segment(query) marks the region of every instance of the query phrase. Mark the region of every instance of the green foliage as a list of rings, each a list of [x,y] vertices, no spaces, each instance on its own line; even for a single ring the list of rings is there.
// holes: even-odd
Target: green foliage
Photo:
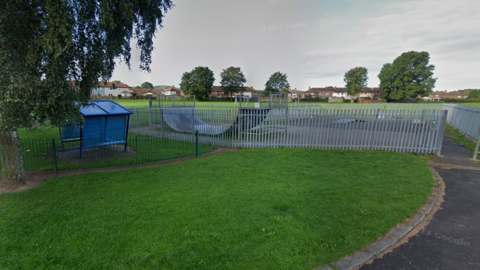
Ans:
[[[112,83],[118,84],[122,84],[124,83],[119,80],[115,80],[111,82],[114,82]]]
[[[191,72],[185,72],[182,76],[180,85],[184,93],[188,95],[195,95],[196,99],[201,100],[205,100],[210,96],[212,87],[215,80],[213,71],[206,67],[199,66],[194,68]]]
[[[347,91],[348,95],[354,96],[355,95],[362,92],[363,89],[367,87],[368,79],[368,70],[364,67],[355,67],[346,72],[344,76],[344,81],[346,84]]]
[[[278,93],[279,92],[285,92],[289,91],[290,87],[290,86],[287,79],[287,75],[279,72],[275,72],[275,73],[271,75],[268,81],[266,82],[265,87],[265,91],[270,92]]]
[[[252,149],[232,152],[170,165],[113,172],[95,173],[51,179],[34,189],[18,194],[0,195],[1,269],[220,269],[313,269],[352,253],[377,239],[411,215],[428,199],[433,183],[430,167],[411,155],[389,152],[295,149]]]
[[[230,95],[231,96],[233,92],[239,93],[246,90],[245,89],[244,84],[246,83],[246,79],[240,67],[235,67],[231,66],[226,69],[223,70],[221,74],[221,84],[225,93]]]
[[[152,83],[148,82],[144,82],[141,84],[141,88],[148,89],[152,89],[154,88]]]
[[[172,6],[171,0],[69,0],[17,1],[0,1],[0,94],[0,126],[3,173],[8,168],[15,168],[18,176],[3,175],[3,182],[15,179],[16,183],[23,185],[25,178],[22,174],[23,168],[19,144],[14,147],[8,143],[8,136],[13,137],[18,126],[31,128],[35,122],[44,122],[48,119],[51,125],[60,126],[69,121],[77,121],[82,119],[79,108],[88,103],[92,89],[98,86],[99,80],[108,81],[115,67],[116,59],[121,57],[130,68],[130,39],[135,38],[140,52],[140,69],[150,72],[152,45],[157,26],[161,26],[163,16]]]
[[[474,89],[469,91],[468,99],[479,99],[480,97],[480,89]]]
[[[135,38],[140,51],[140,69],[150,72],[151,54],[153,47],[153,37],[165,14],[172,6],[171,0],[116,0],[102,1],[79,0],[61,1],[54,0],[34,1],[0,1],[0,65],[2,69],[0,76],[0,130],[13,130],[20,126],[30,127],[37,121],[42,122],[48,119],[52,125],[63,125],[68,118],[77,120],[80,116],[78,108],[88,102],[92,88],[96,87],[100,78],[105,82],[109,79],[115,67],[115,59],[121,57],[130,68],[130,39]]]
[[[402,54],[391,63],[384,64],[383,68],[379,74],[381,94],[382,98],[389,99],[397,99],[401,100],[411,98],[415,98],[418,96],[426,96],[431,92],[434,87],[436,82],[436,78],[433,78],[434,65],[429,65],[430,56],[428,52],[420,52],[410,51]]]

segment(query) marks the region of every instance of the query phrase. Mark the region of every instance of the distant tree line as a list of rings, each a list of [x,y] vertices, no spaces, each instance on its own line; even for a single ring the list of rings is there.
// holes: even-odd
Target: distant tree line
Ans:
[[[196,99],[201,100],[206,100],[211,94],[211,90],[215,81],[214,72],[207,67],[198,66],[191,70],[193,71],[183,73],[181,80],[180,86],[183,92],[188,95],[195,95]],[[240,67],[234,67],[232,66],[221,71],[221,85],[225,94],[232,96],[233,93],[240,93],[246,90],[245,85],[247,80]],[[271,93],[288,92],[290,85],[288,82],[286,74],[279,72],[274,72],[265,84],[265,92]]]

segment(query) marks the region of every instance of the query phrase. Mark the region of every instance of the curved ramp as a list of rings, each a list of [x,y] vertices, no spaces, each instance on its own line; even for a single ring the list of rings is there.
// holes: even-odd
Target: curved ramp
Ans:
[[[225,125],[214,125],[206,123],[202,120],[194,107],[190,107],[186,108],[163,108],[162,111],[163,118],[169,127],[178,132],[193,133],[198,130],[201,135],[218,135],[232,131],[235,127],[241,131],[254,128],[262,123],[268,114],[270,110],[265,108],[260,109],[248,108],[244,108],[240,109],[233,123]]]

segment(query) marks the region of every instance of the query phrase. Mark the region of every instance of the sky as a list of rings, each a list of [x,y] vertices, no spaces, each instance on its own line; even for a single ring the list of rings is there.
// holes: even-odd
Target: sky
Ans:
[[[139,52],[135,47],[136,40],[132,40],[132,52],[131,71],[122,63],[117,64],[111,80],[119,80],[131,86],[136,86],[146,81],[156,85],[179,85],[182,74],[198,66],[208,66],[215,74],[215,85],[220,85],[222,70],[232,66],[241,67],[247,79],[246,85],[262,91],[269,76],[278,71],[286,73],[292,89],[306,90],[310,87],[344,86],[343,75],[351,68],[362,66],[368,69],[369,87],[379,87],[378,75],[384,63],[390,63],[404,52],[413,51],[426,51],[430,53],[430,63],[435,66],[434,76],[437,80],[435,90],[454,90],[480,87],[480,0],[280,0],[172,0],[175,6],[165,15],[162,26],[157,33],[154,42],[155,49],[152,54],[151,73],[139,70]]]

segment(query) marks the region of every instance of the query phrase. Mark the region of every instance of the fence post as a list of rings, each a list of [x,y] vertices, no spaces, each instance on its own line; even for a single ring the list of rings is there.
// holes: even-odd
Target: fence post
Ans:
[[[138,108],[136,109],[136,113],[137,127],[137,134],[139,134],[139,119]]]
[[[138,133],[135,137],[135,142],[136,158],[136,166],[139,167],[139,158],[138,154],[139,150],[138,145]]]
[[[52,150],[53,154],[54,168],[55,173],[57,173],[58,172],[57,161],[56,148],[55,139],[52,139],[52,145],[53,149]]]
[[[164,124],[163,126],[164,118],[164,114],[163,109],[160,109],[160,113],[161,129],[161,137],[163,140],[164,136]]]
[[[446,121],[448,113],[448,111],[446,110],[442,110],[442,117],[440,121],[440,124],[438,132],[439,140],[439,147],[437,152],[437,156],[440,156],[441,154],[443,142],[443,138],[445,130]]]
[[[289,122],[288,107],[287,105],[285,112],[285,128],[284,141],[284,145],[281,146],[288,147],[288,128]],[[281,111],[281,108],[280,109]]]
[[[479,132],[478,130],[476,145],[474,151],[473,159],[476,160],[477,158],[478,153],[480,149],[479,150],[480,146],[480,126],[479,128]]]
[[[370,143],[370,145],[369,149],[372,149],[375,142],[376,133],[378,124],[378,120],[380,111],[380,109],[377,109],[375,123],[374,123],[372,139]]]
[[[199,132],[200,131],[196,130],[195,135],[195,140],[196,138],[195,145],[196,157],[200,156],[199,155]]]

